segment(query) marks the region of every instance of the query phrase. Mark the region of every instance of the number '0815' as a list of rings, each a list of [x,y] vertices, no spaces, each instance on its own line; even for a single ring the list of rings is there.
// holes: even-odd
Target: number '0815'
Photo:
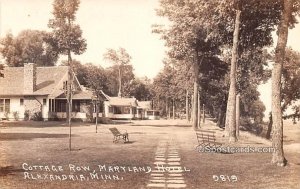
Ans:
[[[213,180],[216,182],[237,182],[238,179],[236,175],[213,175]]]

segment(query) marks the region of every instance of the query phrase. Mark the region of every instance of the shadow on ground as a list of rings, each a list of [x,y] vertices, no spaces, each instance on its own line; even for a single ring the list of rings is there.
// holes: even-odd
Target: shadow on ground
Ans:
[[[7,166],[5,167],[0,167],[0,177],[6,176],[9,175],[14,175],[15,173],[25,171],[21,169],[17,169],[13,166]]]
[[[0,123],[0,128],[20,127],[40,128],[55,127],[68,127],[68,123],[64,121],[6,121]],[[72,127],[78,127],[87,126],[91,126],[91,123],[83,122],[72,122]]]
[[[13,140],[31,140],[37,138],[65,138],[70,136],[67,134],[56,134],[38,133],[0,133],[0,141]],[[78,135],[72,135],[73,137]]]

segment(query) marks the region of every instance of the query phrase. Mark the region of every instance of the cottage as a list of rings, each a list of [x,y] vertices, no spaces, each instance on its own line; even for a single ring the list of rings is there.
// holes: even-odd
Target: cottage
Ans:
[[[138,112],[141,120],[142,119],[148,119],[155,120],[160,118],[159,115],[159,111],[155,110],[153,110],[153,102],[151,101],[138,101]]]
[[[14,119],[18,120],[29,119],[39,119],[43,120],[60,119],[66,119],[67,102],[64,89],[67,83],[68,73],[68,66],[38,67],[36,67],[34,63],[28,63],[21,67],[6,67],[3,71],[4,77],[0,79],[0,119]],[[88,90],[79,83],[74,73],[73,72],[74,79],[73,83],[74,89],[72,104],[72,118],[86,120],[93,114],[92,96],[92,91]]]
[[[104,102],[104,111],[105,117],[108,117],[112,119],[134,119],[138,118],[137,109],[137,105],[138,107],[137,101],[134,97],[130,98],[120,97],[112,97],[105,95],[108,100]]]

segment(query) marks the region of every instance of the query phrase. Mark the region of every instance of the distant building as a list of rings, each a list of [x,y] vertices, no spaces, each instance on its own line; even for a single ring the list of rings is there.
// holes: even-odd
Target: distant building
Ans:
[[[104,102],[104,116],[113,119],[138,119],[139,116],[138,115],[137,109],[138,105],[137,100],[133,97],[129,98],[121,97],[111,97],[107,95],[105,95],[107,99],[108,100]]]
[[[5,119],[31,119],[40,118],[43,120],[66,119],[67,102],[64,89],[67,84],[68,74],[68,66],[37,67],[32,63],[28,63],[21,67],[5,67],[3,71],[4,77],[0,79],[0,118]],[[79,83],[74,73],[74,77],[74,93],[72,103],[72,118],[79,119],[84,121],[93,115],[92,95],[92,91],[88,90]]]
[[[138,101],[138,111],[139,115],[138,113],[140,119],[148,119],[155,120],[160,118],[159,113],[159,111],[157,110],[153,110],[153,102],[151,101]]]

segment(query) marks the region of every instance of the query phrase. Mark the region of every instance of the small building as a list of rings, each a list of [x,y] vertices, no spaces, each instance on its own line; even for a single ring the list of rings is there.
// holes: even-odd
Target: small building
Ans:
[[[5,67],[3,71],[4,77],[0,78],[0,119],[12,119],[19,120],[28,119],[47,120],[66,119],[67,103],[64,88],[67,84],[68,76],[68,66],[38,67],[36,67],[34,63],[28,63],[21,67]],[[74,77],[73,84],[74,91],[72,101],[72,119],[79,119],[85,121],[93,117],[92,91],[87,89],[79,83],[74,73],[72,73]]]
[[[140,119],[148,119],[155,120],[160,119],[159,112],[158,110],[153,110],[153,102],[151,101],[138,101],[138,115]]]
[[[103,95],[106,97],[107,101],[104,101],[104,116],[113,119],[136,119],[138,118],[137,109],[138,106],[137,101],[134,97],[129,98],[123,97],[111,97],[107,95]]]

